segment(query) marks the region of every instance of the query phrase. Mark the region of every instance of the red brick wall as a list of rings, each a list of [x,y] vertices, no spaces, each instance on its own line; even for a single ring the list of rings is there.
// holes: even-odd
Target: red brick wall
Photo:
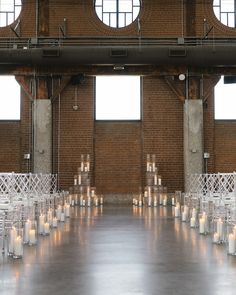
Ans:
[[[159,168],[159,172],[162,177],[163,185],[167,186],[170,191],[179,190],[183,190],[183,110],[183,104],[170,89],[163,78],[153,77],[144,77],[143,90],[144,95],[143,110],[144,114],[143,121],[143,165],[145,165],[146,158],[146,154],[156,154],[156,158]]]
[[[141,184],[141,175],[142,171],[141,158],[141,137],[141,123],[103,122],[96,122],[95,141],[95,184],[99,192],[104,193],[127,193],[138,192]]]
[[[214,153],[215,161],[215,172],[221,172],[223,173],[232,172],[236,171],[236,121],[216,121],[215,124],[215,155]]]
[[[20,129],[20,125],[19,121],[0,121],[0,172],[20,172],[20,135],[19,137]]]

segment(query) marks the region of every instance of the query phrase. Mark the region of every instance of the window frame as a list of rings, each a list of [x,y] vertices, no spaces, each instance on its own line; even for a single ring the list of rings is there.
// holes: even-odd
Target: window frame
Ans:
[[[108,0],[100,0],[101,4],[96,4],[98,0],[94,0],[94,9],[99,20],[103,22],[106,26],[116,29],[124,28],[133,23],[139,16],[141,9],[141,1],[139,0],[135,0],[139,2],[139,4],[134,4],[134,0],[129,0],[132,2],[131,5],[132,8],[131,11],[121,11],[120,2],[120,0],[113,0],[115,5],[115,11],[104,11],[104,2]],[[116,26],[112,25],[112,21],[111,16],[115,14],[115,20]],[[120,25],[121,21],[121,15],[124,16],[124,25]],[[127,22],[127,17],[129,15],[131,15],[132,22]],[[135,8],[138,8],[139,10],[138,14],[134,16],[134,12]],[[105,16],[107,15],[109,20],[107,24],[104,20],[104,16]],[[101,18],[99,15],[97,11],[97,8],[101,8]]]
[[[13,4],[12,2],[13,10],[9,11],[11,10],[1,10],[1,6],[0,9],[0,15],[4,15],[6,22],[5,20],[5,25],[1,25],[1,22],[0,24],[0,28],[3,28],[9,26],[15,22],[20,15],[22,10],[22,4],[22,0],[20,2],[21,4],[18,4],[19,0],[12,0]],[[20,10],[19,15],[18,13],[16,17],[16,8],[20,8]],[[13,15],[13,21],[9,21],[10,14],[11,15]]]
[[[215,4],[216,1],[215,0],[213,2],[213,10],[216,17],[222,24],[230,28],[236,28],[236,0],[232,0],[234,7],[234,11],[224,11],[222,6],[224,6],[224,4],[222,4],[222,0],[218,0],[217,2],[219,3]],[[234,26],[232,26],[228,23],[230,22],[229,18],[233,13]],[[219,10],[219,14],[218,16],[215,12],[215,8],[218,8]],[[223,21],[223,17],[226,16],[226,22]]]

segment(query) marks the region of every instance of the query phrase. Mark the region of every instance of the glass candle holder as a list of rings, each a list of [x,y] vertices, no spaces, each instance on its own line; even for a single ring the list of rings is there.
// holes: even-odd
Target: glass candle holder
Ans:
[[[15,237],[13,247],[13,258],[15,259],[19,259],[23,257],[23,228],[19,228],[18,230],[17,228],[17,235]]]
[[[181,214],[181,211],[180,204],[181,203],[177,202],[175,207],[174,208],[174,216],[177,218],[179,218]]]
[[[29,245],[32,246],[37,244],[37,221],[35,220],[31,222],[31,227],[29,231]]]
[[[207,216],[206,212],[202,212],[204,213],[199,214],[199,234],[206,235],[209,233],[209,225],[208,214]]]
[[[31,220],[27,219],[24,224],[24,234],[23,232],[24,241],[23,239],[24,244],[30,243],[29,242],[29,232],[31,228]]]
[[[217,244],[221,244],[225,242],[226,227],[223,219],[219,217],[220,218],[214,218],[213,221],[213,243]]]
[[[8,238],[8,254],[9,256],[13,256],[14,252],[14,242],[17,236],[17,231],[15,226],[12,226],[9,231]]]
[[[198,226],[198,217],[197,219],[198,214],[197,210],[194,206],[192,209],[191,207],[190,214],[190,227],[193,228],[197,228]]]

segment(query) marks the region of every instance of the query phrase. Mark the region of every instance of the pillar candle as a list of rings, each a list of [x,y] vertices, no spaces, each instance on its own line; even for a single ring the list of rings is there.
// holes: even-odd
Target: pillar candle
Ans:
[[[192,213],[192,218],[193,216],[196,220],[197,215],[197,211],[196,208],[193,208]]]
[[[39,217],[39,234],[43,234],[44,230],[44,224],[45,218],[44,214],[41,214]]]
[[[70,205],[66,203],[64,206],[65,217],[70,217]]]
[[[74,184],[76,187],[78,183],[77,182],[77,176],[74,176]]]
[[[223,239],[223,222],[220,217],[217,221],[217,233],[219,234],[219,238],[222,239]]]
[[[64,222],[65,220],[65,213],[63,212],[61,212],[60,219],[61,222]]]
[[[182,214],[182,221],[185,222],[186,222],[187,218],[187,215],[185,211],[183,211]]]
[[[61,219],[61,215],[62,209],[60,205],[59,205],[56,211],[56,215],[58,221],[59,220]]]
[[[95,190],[91,190],[91,196],[94,197],[95,195]]]
[[[91,197],[88,197],[87,202],[87,206],[90,207],[91,205]]]
[[[78,185],[81,185],[81,174],[79,174],[78,177]]]
[[[90,169],[90,163],[91,162],[87,161],[87,170],[89,173]]]
[[[154,200],[153,205],[155,207],[157,207],[157,198],[158,197],[154,196]]]
[[[9,242],[9,250],[8,248],[9,253],[13,253],[14,251],[14,242],[17,236],[17,232],[15,227],[13,227],[10,229]]]
[[[162,193],[160,193],[159,198],[159,205],[162,205],[163,201],[163,197]]]
[[[161,186],[161,177],[159,177],[158,180],[158,185]]]
[[[84,169],[84,163],[85,162],[81,161],[81,170],[83,173]]]
[[[228,237],[228,253],[231,254],[235,254],[236,250],[236,246],[234,234],[230,233]]]
[[[175,199],[176,198],[172,197],[172,206],[175,206]]]
[[[103,205],[103,201],[104,201],[102,196],[101,198],[100,196],[100,205]]]
[[[178,202],[177,205],[175,207],[175,217],[179,217],[180,215],[180,205]]]
[[[142,207],[142,201],[140,199],[138,205],[139,203],[139,207]]]
[[[151,196],[149,196],[148,199],[148,206],[151,207],[152,203]]]
[[[81,206],[86,206],[86,201],[87,200],[83,199],[83,205]]]
[[[25,222],[24,229],[24,243],[28,243],[29,241],[29,231],[31,227],[31,222],[32,221],[28,220]]]
[[[57,218],[55,216],[53,219],[53,227],[56,228],[57,226]]]
[[[205,232],[205,218],[200,218],[199,223],[199,232],[200,234],[204,234]]]
[[[155,174],[154,177],[154,185],[157,185],[157,174]]]
[[[155,162],[152,162],[152,170],[154,173],[156,169]]]
[[[29,232],[29,244],[32,245],[36,244],[36,230],[34,229],[30,229]]]
[[[149,167],[150,163],[151,162],[147,161],[147,171],[149,171]]]
[[[52,220],[53,218],[52,209],[49,209],[47,213],[47,220],[50,226],[52,226]]]
[[[96,196],[95,201],[95,206],[98,206],[98,198]]]
[[[219,233],[217,232],[215,232],[213,236],[213,242],[215,243],[219,243],[220,239]]]
[[[44,235],[49,235],[50,231],[49,227],[49,223],[47,222],[45,222],[44,225]]]
[[[191,217],[190,222],[190,227],[193,228],[196,226],[196,218],[195,217]]]
[[[149,185],[148,190],[148,197],[151,196],[151,187]]]
[[[167,206],[167,199],[168,198],[164,197],[163,202],[163,206]]]
[[[83,206],[83,196],[80,196],[80,206]]]
[[[89,198],[90,194],[90,186],[88,186],[87,189],[87,195]]]
[[[18,257],[22,257],[23,255],[23,244],[21,236],[17,236],[15,239],[14,244],[14,256]]]

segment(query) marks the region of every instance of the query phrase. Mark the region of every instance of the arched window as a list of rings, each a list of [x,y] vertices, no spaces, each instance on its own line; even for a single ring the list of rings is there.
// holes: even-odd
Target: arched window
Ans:
[[[9,25],[13,23],[18,17],[20,14],[22,6],[22,4],[21,0],[0,0],[0,27],[4,27]]]
[[[115,28],[121,28],[127,26],[133,22],[138,16],[140,11],[140,0],[95,0],[95,10],[97,14],[97,15],[102,22],[108,26]]]
[[[217,18],[225,25],[231,27],[236,27],[236,0],[214,0],[213,5],[214,12]]]

